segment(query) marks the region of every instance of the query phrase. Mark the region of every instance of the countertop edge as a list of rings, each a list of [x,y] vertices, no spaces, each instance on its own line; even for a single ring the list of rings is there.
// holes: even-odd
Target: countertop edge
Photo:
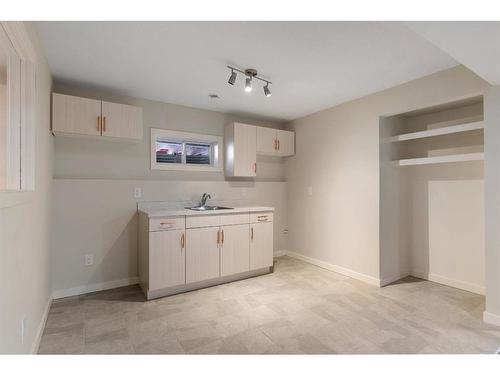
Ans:
[[[191,216],[221,215],[234,214],[242,214],[247,213],[249,214],[259,212],[274,212],[276,208],[272,207],[258,206],[253,207],[235,207],[230,210],[225,210],[203,211],[204,212],[196,211],[192,211],[188,209],[138,209],[138,212],[144,214],[149,218],[168,217]]]

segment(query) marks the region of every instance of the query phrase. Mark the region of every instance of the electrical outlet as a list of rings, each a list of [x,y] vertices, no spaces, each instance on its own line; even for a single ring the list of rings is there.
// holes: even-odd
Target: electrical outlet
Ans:
[[[142,196],[142,189],[139,187],[135,187],[134,190],[134,198],[141,198]]]
[[[24,343],[25,337],[26,320],[26,317],[23,317],[21,321],[21,343]]]
[[[307,193],[310,197],[311,196],[313,195],[313,187],[311,186],[310,185],[307,189]]]
[[[94,257],[93,254],[86,254],[85,257],[85,266],[89,266],[93,265],[94,261]]]

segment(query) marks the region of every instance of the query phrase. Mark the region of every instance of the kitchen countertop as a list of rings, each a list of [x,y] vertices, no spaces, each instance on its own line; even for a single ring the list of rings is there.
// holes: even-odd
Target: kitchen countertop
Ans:
[[[183,216],[197,216],[214,215],[233,214],[242,213],[265,212],[275,211],[273,207],[253,206],[245,206],[243,207],[235,207],[231,209],[216,210],[206,211],[197,211],[181,208],[182,209],[177,208],[151,207],[141,207],[137,210],[147,215],[150,218],[160,217]]]

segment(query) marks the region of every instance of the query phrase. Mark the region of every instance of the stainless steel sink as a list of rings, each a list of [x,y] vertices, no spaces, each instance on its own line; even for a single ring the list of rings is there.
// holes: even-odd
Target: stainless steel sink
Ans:
[[[204,206],[188,207],[184,207],[187,209],[197,211],[204,211],[219,210],[223,210],[234,209],[229,207],[215,206],[208,206],[206,205]]]

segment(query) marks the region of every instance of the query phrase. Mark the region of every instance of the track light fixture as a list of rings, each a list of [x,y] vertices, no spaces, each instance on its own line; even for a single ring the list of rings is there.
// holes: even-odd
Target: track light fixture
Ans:
[[[243,74],[247,77],[245,81],[245,92],[252,92],[252,79],[254,78],[261,81],[267,83],[264,87],[264,93],[266,97],[271,97],[271,92],[269,86],[272,82],[262,78],[258,76],[258,73],[256,69],[251,69],[241,70],[231,66],[226,67],[231,70],[231,74],[228,81],[229,84],[234,85],[237,75],[236,71]]]
[[[270,97],[271,96],[271,92],[268,86],[268,82],[264,87],[263,90],[264,88],[264,93],[266,97]]]
[[[231,69],[231,73],[230,77],[228,81],[229,84],[234,85],[234,84],[236,80],[237,75],[235,71],[234,73],[234,69]]]
[[[253,78],[250,77],[246,78],[245,85],[245,91],[248,92],[252,91],[252,85],[251,81],[252,79]]]

